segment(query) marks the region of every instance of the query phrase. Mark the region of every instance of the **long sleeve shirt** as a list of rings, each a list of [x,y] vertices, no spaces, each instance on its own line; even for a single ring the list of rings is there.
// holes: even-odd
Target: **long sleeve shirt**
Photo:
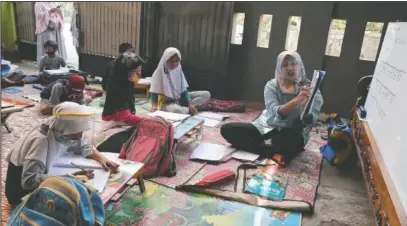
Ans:
[[[165,95],[161,94],[154,93],[150,93],[151,103],[153,104],[157,104],[157,105],[160,109],[165,104],[166,100],[167,97]],[[181,99],[182,99],[186,102],[184,103],[189,103],[191,100],[191,98],[188,91],[187,90],[181,94]]]
[[[23,166],[21,184],[23,189],[31,191],[39,187],[40,183],[48,177],[44,163],[38,160],[27,159],[23,162]],[[82,146],[74,148],[72,146],[65,151],[86,157],[88,157],[93,151],[91,146],[85,141]],[[45,152],[50,150],[44,150]]]
[[[310,126],[306,126],[299,122],[299,118],[304,109],[305,106],[299,105],[287,115],[283,117],[279,114],[281,106],[289,102],[295,98],[299,93],[299,89],[297,86],[294,94],[288,94],[282,93],[275,79],[273,79],[266,84],[264,92],[264,96],[266,109],[265,109],[260,117],[253,122],[253,125],[259,130],[261,134],[265,134],[270,131],[274,129],[291,128],[297,128],[303,131],[303,135],[305,143],[307,143],[309,139],[309,132],[311,128]],[[319,112],[323,104],[323,99],[319,89],[315,96],[313,107],[311,111],[312,118],[311,125],[317,121]]]

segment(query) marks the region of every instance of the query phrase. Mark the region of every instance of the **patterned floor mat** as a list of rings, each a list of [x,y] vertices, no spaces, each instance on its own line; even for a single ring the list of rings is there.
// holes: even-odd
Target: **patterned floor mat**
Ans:
[[[176,176],[170,178],[166,177],[160,177],[151,180],[158,183],[169,187],[174,188],[179,185],[183,184],[201,169],[205,165],[202,163],[191,161],[188,159],[198,144],[198,142],[188,140],[184,140],[178,147],[175,156],[176,160],[177,172]],[[226,145],[228,143],[220,136],[218,128],[214,128],[204,127],[202,141],[214,143],[222,143]],[[261,112],[254,110],[249,110],[243,114],[228,114],[233,116],[226,121],[227,122],[233,121],[238,122],[248,122],[252,121],[258,117]]]
[[[134,187],[124,194],[121,200],[117,203],[112,204],[107,208],[106,219],[106,226],[155,225],[153,226],[176,225],[182,225],[227,226],[231,225],[236,226],[257,225],[284,226],[297,226],[301,225],[301,214],[293,212],[267,209],[234,202],[226,201],[207,196],[194,194],[188,194],[180,192],[149,182],[146,185],[146,192],[142,195],[137,187]]]

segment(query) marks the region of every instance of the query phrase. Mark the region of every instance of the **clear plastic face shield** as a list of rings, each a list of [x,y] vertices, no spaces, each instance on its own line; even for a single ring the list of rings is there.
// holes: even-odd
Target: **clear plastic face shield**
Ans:
[[[66,145],[67,146],[80,146],[87,142],[93,146],[95,142],[94,138],[95,136],[96,126],[97,122],[96,117],[96,112],[93,108],[81,105],[81,109],[83,109],[79,112],[53,112],[53,116],[56,118],[55,123],[55,129],[60,132],[56,134],[57,141]]]

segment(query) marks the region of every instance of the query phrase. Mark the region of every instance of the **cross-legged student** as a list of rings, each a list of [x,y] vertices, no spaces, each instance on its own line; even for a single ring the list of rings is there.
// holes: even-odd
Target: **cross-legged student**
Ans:
[[[114,67],[116,59],[117,58],[115,58],[108,63],[106,70],[106,72],[102,79],[102,88],[105,92],[107,91],[107,87],[109,83],[109,79],[113,76],[114,71]],[[121,43],[119,47],[119,54],[123,54],[125,52],[134,48],[131,43]]]
[[[61,67],[65,67],[66,63],[63,57],[56,53],[58,50],[58,44],[55,42],[51,40],[44,42],[44,50],[46,54],[40,58],[39,65],[39,71],[42,72],[45,70],[53,70],[58,69]]]
[[[321,107],[323,103],[323,99],[319,90],[316,94],[315,99],[311,114],[304,116],[304,122],[300,120],[300,116],[310,95],[310,89],[304,86],[308,81],[305,74],[305,70],[300,55],[296,52],[284,51],[278,55],[275,73],[275,77],[268,82],[265,87],[264,94],[265,104],[266,108],[258,119],[251,123],[230,123],[224,124],[221,128],[221,134],[235,149],[250,151],[261,155],[264,157],[274,157],[279,161],[287,163],[298,154],[304,150],[304,146],[308,142],[311,125],[317,121],[318,115]],[[271,145],[266,145],[265,140],[271,139]]]
[[[170,112],[188,114],[195,114],[198,112],[196,108],[203,104],[210,99],[210,93],[207,91],[202,91],[188,92],[188,85],[180,63],[181,59],[181,55],[178,49],[171,47],[165,50],[157,68],[153,74],[150,90],[152,106],[152,110],[155,111],[159,108],[162,110]]]
[[[85,87],[85,81],[83,77],[78,75],[71,75],[67,80],[63,79],[58,80],[54,82],[49,85],[40,93],[41,99],[40,108],[40,112],[45,115],[52,113],[53,107],[63,102],[68,101],[75,102],[79,104],[87,104],[91,102],[92,98],[88,96],[84,95],[83,91]]]
[[[109,83],[107,87],[106,99],[102,115],[102,119],[105,121],[112,121],[124,123],[124,124],[136,127],[140,121],[145,118],[135,115],[135,106],[134,85],[138,80],[140,76],[142,68],[142,64],[144,64],[144,60],[137,55],[134,49],[130,49],[122,54],[116,59],[112,76],[109,80]]]
[[[15,145],[7,157],[8,167],[5,185],[5,193],[8,200],[12,205],[18,205],[23,197],[37,188],[42,181],[47,177],[47,173],[52,165],[53,161],[59,156],[67,152],[73,153],[97,160],[105,169],[117,170],[118,164],[104,158],[99,152],[94,150],[85,140],[82,140],[82,133],[90,129],[90,119],[91,111],[85,106],[70,102],[64,102],[54,107],[53,111],[54,115],[22,137]],[[72,175],[84,175],[90,177],[93,171],[80,171]]]

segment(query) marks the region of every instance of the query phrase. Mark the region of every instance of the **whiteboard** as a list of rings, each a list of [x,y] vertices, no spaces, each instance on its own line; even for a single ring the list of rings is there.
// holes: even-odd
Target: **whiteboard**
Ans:
[[[385,36],[377,63],[365,106],[367,113],[367,121],[370,129],[374,136],[385,165],[388,171],[405,211],[407,210],[407,72],[407,23],[396,22],[398,23],[389,23]]]

